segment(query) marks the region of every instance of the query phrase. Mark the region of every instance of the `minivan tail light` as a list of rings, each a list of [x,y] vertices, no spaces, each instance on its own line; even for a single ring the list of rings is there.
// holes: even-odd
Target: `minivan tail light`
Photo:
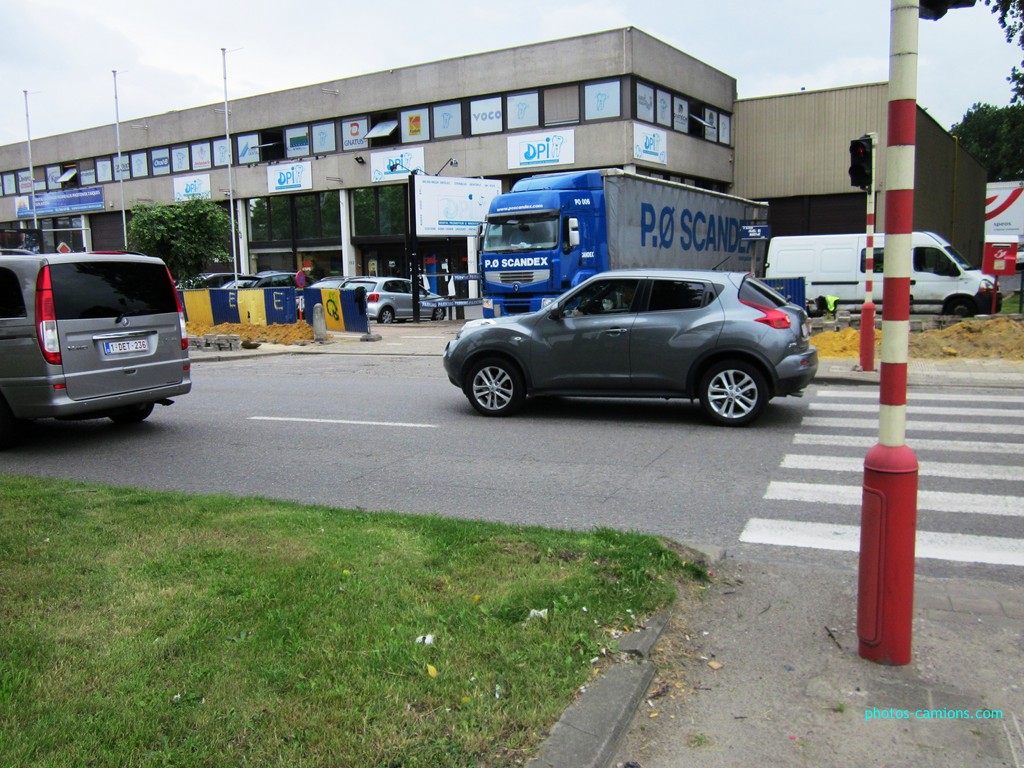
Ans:
[[[60,366],[62,363],[51,279],[48,265],[44,265],[37,276],[37,280],[35,300],[35,310],[37,337],[42,354],[47,363]]]
[[[176,304],[179,320],[181,343],[181,350],[187,350],[189,345],[186,323],[184,314],[184,310],[181,297],[169,268],[167,266],[167,275],[173,292],[175,297]]]
[[[786,329],[790,328],[792,324],[789,315],[779,309],[767,307],[747,300],[740,299],[741,303],[751,307],[763,313],[764,317],[759,317],[754,320],[767,325],[772,328],[779,329]]]

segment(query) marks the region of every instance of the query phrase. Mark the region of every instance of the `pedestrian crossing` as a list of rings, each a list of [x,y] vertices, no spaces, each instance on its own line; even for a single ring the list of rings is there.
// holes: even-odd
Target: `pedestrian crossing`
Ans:
[[[914,390],[908,398],[906,443],[919,459],[916,558],[1024,567],[1024,415],[1024,394],[965,396],[961,390]],[[763,496],[762,515],[747,520],[739,539],[749,545],[780,546],[851,552],[859,552],[865,452],[878,442],[878,393],[873,387],[818,387],[789,449],[770,478]]]

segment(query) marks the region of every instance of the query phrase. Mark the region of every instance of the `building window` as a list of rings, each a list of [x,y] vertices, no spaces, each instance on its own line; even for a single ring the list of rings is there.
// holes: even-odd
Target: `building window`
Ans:
[[[173,173],[183,172],[190,170],[188,146],[172,147],[171,152],[171,168]]]
[[[406,110],[400,113],[401,136],[404,143],[427,141],[430,137],[430,115],[428,107],[410,110]]]
[[[144,152],[131,153],[131,176],[134,178],[144,177],[149,175],[148,164],[148,155]]]
[[[386,186],[356,189],[353,193],[353,236],[363,236],[404,235],[406,228],[406,184],[394,184]]]
[[[546,126],[553,126],[578,123],[580,114],[579,88],[575,85],[545,89],[544,94],[544,121]]]
[[[433,130],[435,138],[444,138],[463,136],[462,109],[461,103],[433,106]]]
[[[170,173],[171,168],[170,153],[168,148],[165,147],[151,150],[151,160],[152,172],[154,176],[166,175]]]
[[[642,83],[637,83],[636,88],[636,102],[635,115],[636,119],[652,123],[655,122],[655,91],[652,86]]]
[[[130,169],[130,160],[129,156],[123,154],[121,156],[115,155],[112,157],[113,167],[114,181],[130,180],[131,176]]]
[[[212,168],[213,163],[212,161],[213,157],[210,142],[199,142],[191,144],[192,170],[208,170]]]
[[[673,123],[673,118],[672,105],[673,101],[672,96],[669,92],[660,89],[657,91],[656,106],[656,122],[666,127],[671,127]]]
[[[286,156],[290,159],[306,156],[310,154],[310,135],[308,126],[293,126],[285,129],[284,134],[286,145]]]
[[[502,98],[498,97],[470,101],[471,135],[477,135],[501,132],[503,128],[502,109]]]
[[[96,174],[94,161],[90,159],[88,160],[79,161],[79,166],[80,182],[82,186],[88,186],[96,184]]]
[[[319,123],[314,124],[312,130],[312,141],[314,154],[323,154],[332,153],[337,151],[337,143],[336,126],[334,122]]]
[[[539,106],[539,96],[536,92],[511,95],[506,97],[506,106],[505,113],[507,126],[509,130],[538,127],[540,123]]]
[[[17,194],[16,178],[14,173],[3,173],[2,178],[2,194],[7,195],[13,195]]]
[[[686,99],[676,96],[673,100],[673,128],[678,131],[685,133],[689,133],[689,104]]]
[[[340,190],[334,190],[320,193],[319,198],[321,229],[321,237],[339,241],[341,236],[341,225]]]
[[[231,159],[229,148],[230,144],[227,138],[221,138],[213,141],[213,162],[214,166],[223,167],[228,165]]]
[[[584,97],[585,107],[584,116],[586,120],[597,120],[621,117],[621,103],[620,84],[618,80],[599,82],[587,84],[584,89]]]
[[[110,159],[106,158],[96,159],[96,182],[103,183],[112,181],[113,177],[112,163]]]
[[[721,114],[719,117],[719,132],[718,141],[723,144],[730,145],[731,143],[731,115]]]
[[[237,136],[237,162],[240,164],[246,164],[257,163],[260,159],[259,138],[258,134],[252,133]]]

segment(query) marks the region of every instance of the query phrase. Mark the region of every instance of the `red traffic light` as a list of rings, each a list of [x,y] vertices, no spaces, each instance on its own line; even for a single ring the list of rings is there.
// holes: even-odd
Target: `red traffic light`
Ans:
[[[849,150],[850,154],[850,161],[849,174],[852,186],[867,189],[872,186],[872,142],[869,136],[851,141]]]

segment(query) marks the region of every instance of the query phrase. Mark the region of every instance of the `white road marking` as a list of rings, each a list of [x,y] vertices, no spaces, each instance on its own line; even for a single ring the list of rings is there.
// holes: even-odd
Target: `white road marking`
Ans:
[[[1024,467],[987,464],[969,464],[957,462],[919,462],[918,476],[924,476],[967,479],[985,479],[1015,481],[1024,481]],[[855,457],[787,454],[781,464],[782,468],[822,471],[862,472],[864,468],[864,459]]]
[[[1011,517],[1024,517],[1024,497],[1013,496],[927,491],[917,490],[917,510],[973,514],[982,514]],[[781,482],[771,481],[763,499],[772,500],[809,502],[820,504],[861,506],[863,494],[863,486]]]
[[[906,442],[913,450],[930,450],[959,451],[973,453],[995,453],[1024,454],[1024,443],[993,443],[970,441],[961,441],[949,439],[910,439]],[[877,436],[815,433],[799,433],[794,436],[794,443],[798,445],[824,445],[840,447],[871,447],[878,442]]]
[[[966,417],[970,416],[983,417],[1003,418],[1012,413],[1004,408],[971,408],[959,406],[933,406],[915,405],[910,401],[907,409],[908,415],[932,415]],[[879,411],[879,405],[875,404],[870,405],[827,402],[819,403],[813,402],[808,405],[811,410],[851,413],[867,413]]]
[[[290,417],[252,416],[250,420],[286,422],[295,422],[325,424],[368,426],[433,429],[439,426],[435,424],[392,422],[348,420]]]
[[[1007,430],[1007,424],[950,422],[926,421],[907,421],[907,432],[949,432],[961,435],[966,433],[973,434],[984,434],[1003,435]],[[835,417],[805,417],[800,424],[805,427],[839,429],[857,428],[878,430],[878,419],[841,418]]]
[[[740,537],[741,542],[820,549],[835,551],[858,552],[860,547],[860,527],[795,521],[752,518],[747,523]],[[1002,565],[1024,566],[1024,540],[1007,538],[917,531],[915,553],[917,558],[934,559]]]

